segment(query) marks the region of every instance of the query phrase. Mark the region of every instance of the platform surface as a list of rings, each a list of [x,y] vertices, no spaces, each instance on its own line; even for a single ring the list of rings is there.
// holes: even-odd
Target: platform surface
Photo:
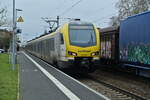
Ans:
[[[55,68],[41,60],[40,59],[33,56],[24,52],[20,52],[18,55],[18,58],[20,66],[20,100],[109,100],[109,99],[101,94],[100,94],[84,85],[76,80],[67,75]]]

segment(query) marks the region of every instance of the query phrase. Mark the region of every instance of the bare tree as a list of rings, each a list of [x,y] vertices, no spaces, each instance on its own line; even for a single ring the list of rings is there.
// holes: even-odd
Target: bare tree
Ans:
[[[149,6],[149,2],[150,0],[120,0],[116,3],[116,7],[118,10],[118,16],[114,16],[111,18],[110,25],[113,26],[117,24],[118,25],[119,25],[121,20],[127,18],[129,16],[130,16],[141,13],[141,12],[148,11]]]
[[[0,8],[0,26],[2,26],[6,24],[7,24],[7,10],[4,6],[4,8]]]
[[[119,20],[117,16],[114,16],[109,19],[111,19],[109,23],[109,25],[114,26],[118,26],[120,22],[119,21]]]

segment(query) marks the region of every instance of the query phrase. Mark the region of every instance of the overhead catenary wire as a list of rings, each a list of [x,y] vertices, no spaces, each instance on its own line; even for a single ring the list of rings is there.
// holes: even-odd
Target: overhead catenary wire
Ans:
[[[69,12],[71,10],[73,10],[71,9],[75,7],[83,1],[84,0],[80,0],[76,2],[64,11],[60,14],[59,15],[59,19],[64,20],[72,20],[77,18],[63,18],[62,16]],[[112,15],[116,14],[117,13],[113,13],[111,14],[100,18],[93,21],[91,22],[97,22],[97,21],[106,19],[106,18],[111,16],[112,18]],[[53,19],[51,18],[44,18],[48,20]],[[103,7],[100,9],[105,9]],[[97,10],[96,9],[96,11],[97,11]]]
[[[54,26],[51,25],[54,25],[54,21],[55,23],[59,22],[59,24],[62,24],[61,21],[65,21],[66,20],[70,21],[78,19],[79,18],[74,18],[68,17],[64,18],[66,17],[59,17],[59,21],[58,19],[57,21],[55,17],[41,17],[41,19],[45,21],[45,22],[49,24],[49,26],[46,26],[50,28]],[[57,29],[58,27],[60,25],[57,25]],[[53,22],[53,23],[52,24],[52,22]]]
[[[107,15],[103,17],[103,16],[97,19],[96,17],[96,21],[94,17],[100,16],[98,15],[99,13],[96,13],[101,11],[101,13],[105,11],[106,12],[105,10],[108,9],[106,8],[107,5],[115,5],[116,3],[115,2],[108,2],[108,3],[106,3],[107,5],[103,5],[101,8],[99,8],[91,12],[90,12],[90,15],[88,15],[88,20],[93,20],[91,22],[97,22],[98,20],[103,20],[106,19],[106,17],[112,17],[112,15],[116,14],[116,13],[110,14],[110,15]],[[85,14],[82,16],[81,17],[85,17]],[[96,7],[95,8],[96,8]],[[111,9],[110,9],[111,10]],[[104,14],[105,14],[105,13]],[[87,16],[87,15],[86,15]],[[93,18],[92,17],[93,17]],[[94,20],[94,21],[93,21]]]
[[[112,2],[108,2],[110,3],[107,3],[107,5],[103,5],[101,8],[99,8],[92,12],[90,14],[88,17],[95,16],[95,14],[99,14],[97,12],[101,11],[102,12],[107,12],[104,10],[107,10],[106,7],[108,5],[114,5],[116,3]]]
[[[113,13],[108,15],[95,20],[92,22],[96,22],[100,20],[106,19],[106,18],[111,16],[112,18],[112,14],[113,15],[117,13]]]
[[[60,14],[59,16],[61,16],[67,13],[73,8],[78,5],[81,1],[82,1],[84,0],[80,0],[75,3],[70,7]]]

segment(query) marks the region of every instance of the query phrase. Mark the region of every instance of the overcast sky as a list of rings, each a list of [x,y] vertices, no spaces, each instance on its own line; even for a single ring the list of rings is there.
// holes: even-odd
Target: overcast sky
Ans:
[[[117,10],[115,7],[115,5],[118,0],[81,0],[77,5],[72,8],[70,7],[80,0],[16,0],[16,7],[17,9],[21,9],[23,10],[22,12],[18,12],[18,16],[22,16],[24,20],[24,22],[22,23],[18,23],[18,27],[22,28],[22,36],[23,40],[29,40],[33,38],[42,34],[44,34],[43,33],[45,29],[48,24],[44,22],[41,18],[42,17],[51,17],[55,18],[58,14],[62,18],[79,18],[83,21],[93,22],[95,24],[99,27],[107,27],[108,25],[108,23],[111,17],[117,14]],[[0,0],[1,6],[7,6],[8,11],[9,9],[9,15],[11,19],[12,17],[12,1],[14,0]]]

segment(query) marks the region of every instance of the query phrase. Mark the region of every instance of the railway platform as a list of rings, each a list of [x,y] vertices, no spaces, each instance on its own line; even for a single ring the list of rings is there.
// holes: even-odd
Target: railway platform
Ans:
[[[20,52],[18,55],[18,57],[20,68],[20,73],[19,77],[20,83],[20,100],[109,100],[108,98],[97,92],[88,87],[76,80],[69,76],[58,70],[52,66],[41,60],[40,59],[33,56],[24,52]]]

